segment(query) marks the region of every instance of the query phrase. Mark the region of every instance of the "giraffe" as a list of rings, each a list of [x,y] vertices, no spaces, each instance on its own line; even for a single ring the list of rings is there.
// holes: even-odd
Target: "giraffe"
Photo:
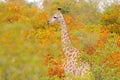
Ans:
[[[66,59],[65,66],[64,65],[64,70],[65,74],[69,73],[74,75],[77,76],[81,76],[81,77],[85,74],[90,70],[90,66],[88,62],[86,61],[80,61],[82,60],[79,61],[80,63],[79,67],[78,64],[76,57],[81,55],[79,51],[80,50],[78,50],[72,45],[68,32],[66,23],[63,16],[61,12],[61,8],[58,8],[58,9],[57,13],[52,16],[48,21],[47,23],[49,24],[55,22],[59,22],[61,26],[61,35],[62,49],[65,55]]]

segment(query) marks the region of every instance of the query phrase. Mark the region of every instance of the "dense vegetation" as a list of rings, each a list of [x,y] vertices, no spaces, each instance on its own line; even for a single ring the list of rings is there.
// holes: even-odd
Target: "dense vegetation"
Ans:
[[[104,12],[102,13],[97,9],[98,2],[95,2],[90,0],[90,2],[86,2],[82,0],[78,3],[74,1],[64,0],[52,0],[54,1],[44,0],[44,8],[40,9],[32,3],[28,3],[23,0],[6,0],[6,2],[0,2],[0,80],[59,80],[65,78],[64,71],[62,67],[60,67],[64,64],[65,58],[64,53],[62,52],[60,32],[60,27],[59,23],[55,23],[48,26],[46,23],[50,16],[56,12],[56,7],[60,7],[62,8],[62,12],[65,18],[66,22],[68,26],[70,37],[74,46],[80,50],[82,54],[82,60],[87,60],[91,64],[92,68],[91,70],[93,74],[92,75],[92,80],[119,80],[120,78],[120,22],[120,5],[118,4],[113,4],[110,6],[106,7]],[[90,78],[86,77],[85,78],[81,80],[91,80]],[[79,58],[78,56],[78,60],[79,62]],[[74,79],[77,80],[79,79]]]

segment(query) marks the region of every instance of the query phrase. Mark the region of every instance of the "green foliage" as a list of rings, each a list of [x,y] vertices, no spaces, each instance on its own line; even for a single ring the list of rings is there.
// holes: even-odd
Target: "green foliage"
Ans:
[[[62,13],[65,14],[73,14],[77,15],[77,20],[86,24],[94,23],[98,23],[100,19],[99,18],[99,12],[97,8],[97,4],[99,3],[93,1],[87,2],[84,0],[80,0],[80,1],[78,4],[76,1],[70,0],[62,0],[58,1],[60,0],[56,0],[48,1],[50,0],[45,0],[44,2],[44,6],[47,11],[52,14],[56,12],[58,7],[62,8]]]
[[[91,69],[94,76],[94,80],[119,80],[120,76],[119,78],[119,74],[115,74],[117,73],[115,72],[119,70],[119,67],[116,67],[114,63],[114,59],[113,57],[113,61],[108,63],[109,64],[104,63],[104,61],[107,57],[108,56],[114,53],[114,52],[118,52],[120,51],[118,47],[117,46],[116,42],[114,41],[117,39],[117,35],[115,34],[109,34],[107,43],[104,44],[103,47],[100,47],[96,48],[96,51],[91,56],[87,55],[88,54],[84,51],[82,51],[82,60],[86,60],[89,61],[92,67],[92,69]],[[110,68],[108,65],[108,64],[112,66]],[[82,38],[84,38],[83,36]]]
[[[25,80],[23,79],[30,80],[34,79],[38,80],[42,78],[44,76],[45,78],[46,70],[47,70],[43,65],[42,58],[41,49],[40,45],[38,45],[30,33],[31,33],[32,26],[29,24],[23,24],[16,22],[18,23],[9,24],[5,24],[2,26],[2,30],[0,32],[0,36],[3,38],[0,40],[0,44],[2,45],[0,48],[0,80],[8,79],[13,80]],[[35,68],[36,62],[38,64]]]
[[[64,14],[68,14],[73,13],[74,9],[75,11],[77,7],[74,1],[64,0],[58,1],[60,0],[54,0],[50,2],[49,1],[44,1],[44,3],[45,8],[50,11],[53,11],[51,13],[55,12],[57,9],[57,8],[61,7],[59,8],[62,8],[62,13]],[[47,2],[49,3],[45,4]],[[65,4],[65,5],[64,6],[64,4]]]
[[[103,24],[108,28],[109,28],[111,32],[116,32],[114,33],[120,34],[120,5],[118,4],[116,5],[114,4],[106,8],[103,14],[101,15],[102,23]]]
[[[21,3],[25,3],[27,1],[23,0],[6,0],[4,1],[11,2]]]

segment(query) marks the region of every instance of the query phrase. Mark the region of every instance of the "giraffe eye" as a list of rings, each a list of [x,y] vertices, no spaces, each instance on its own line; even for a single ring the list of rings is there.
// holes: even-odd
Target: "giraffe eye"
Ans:
[[[53,17],[56,18],[58,17]]]

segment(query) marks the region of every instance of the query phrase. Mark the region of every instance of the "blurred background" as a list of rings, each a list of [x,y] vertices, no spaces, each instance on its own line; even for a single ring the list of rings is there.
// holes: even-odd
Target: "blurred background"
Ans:
[[[65,61],[65,57],[61,46],[60,23],[55,23],[48,26],[46,23],[49,18],[56,12],[58,7],[61,7],[65,20],[67,24],[71,40],[74,46],[81,51],[82,55],[81,57],[83,61],[86,60],[90,63],[91,67],[92,75],[92,79],[86,77],[81,80],[119,80],[120,78],[120,22],[120,0],[0,0],[0,80],[58,80],[65,79],[64,71],[62,66]],[[78,55],[78,62],[80,58]],[[74,79],[77,80],[79,79]]]

